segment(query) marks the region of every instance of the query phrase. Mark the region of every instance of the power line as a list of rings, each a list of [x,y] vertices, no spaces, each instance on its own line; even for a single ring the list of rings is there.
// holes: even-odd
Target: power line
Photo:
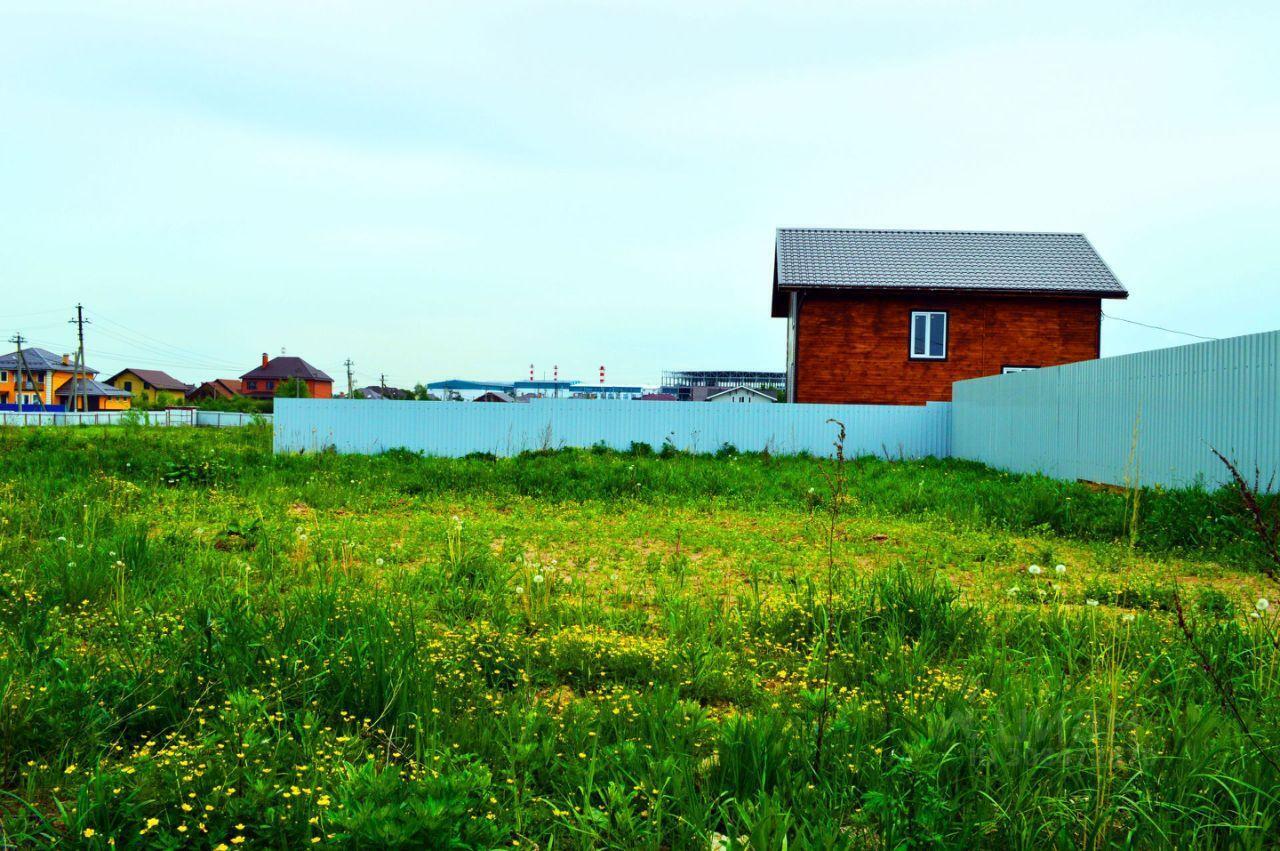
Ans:
[[[54,308],[54,309],[13,314],[8,314],[0,315],[0,319],[24,318],[25,317],[48,315],[58,313],[64,313],[68,308]]]
[[[183,368],[217,370],[229,369],[227,366],[221,365],[164,359],[159,359],[149,357],[148,361],[155,365],[176,368]],[[95,348],[95,353],[108,357],[128,361],[137,359],[137,352],[126,353]],[[62,346],[62,343],[44,339],[27,338],[29,342],[43,346],[56,348]],[[103,330],[99,327],[99,331]]]
[[[183,347],[174,345],[165,341],[112,319],[95,310],[91,312],[94,317],[118,328],[130,335],[141,339],[150,341],[150,343],[143,343],[136,340],[127,340],[133,344],[142,347],[160,351],[167,350],[168,356],[178,355],[188,358],[194,357],[204,362],[222,361],[223,359]],[[229,360],[224,362],[229,367],[240,366]],[[116,336],[122,336],[118,331]]]
[[[1105,318],[1147,328],[1209,341],[1221,339],[1220,338],[1201,335],[1169,328],[1157,325],[1144,323],[1108,314],[1104,312],[1102,314]]]

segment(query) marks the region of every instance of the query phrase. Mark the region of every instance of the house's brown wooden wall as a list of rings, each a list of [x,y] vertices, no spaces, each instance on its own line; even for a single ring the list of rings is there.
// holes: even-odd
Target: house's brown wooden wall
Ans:
[[[1003,366],[1049,366],[1097,358],[1100,350],[1100,299],[979,295],[917,294],[825,294],[809,292],[800,296],[798,328],[795,401],[815,403],[914,404],[950,400],[952,381],[1000,373]],[[910,355],[910,313],[919,310],[948,311],[947,360],[911,360]]]

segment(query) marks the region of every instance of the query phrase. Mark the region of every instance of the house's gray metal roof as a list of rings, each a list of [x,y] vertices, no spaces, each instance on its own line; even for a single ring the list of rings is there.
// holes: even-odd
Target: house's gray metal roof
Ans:
[[[74,379],[63,384],[56,393],[57,397],[68,397],[74,394],[82,394],[89,397],[118,397],[127,398],[133,396],[130,391],[118,389],[111,385],[94,380]]]
[[[62,356],[42,348],[36,347],[27,347],[22,350],[22,359],[25,363],[25,368],[32,372],[56,371],[73,372],[72,364],[63,364]],[[0,356],[0,369],[11,370],[17,370],[19,363],[17,351]],[[81,370],[84,374],[96,374],[97,370],[90,367],[86,367]]]
[[[889,289],[911,289],[1080,294],[1124,298],[1128,294],[1083,234],[952,231],[783,228],[776,232],[776,284],[778,288]]]

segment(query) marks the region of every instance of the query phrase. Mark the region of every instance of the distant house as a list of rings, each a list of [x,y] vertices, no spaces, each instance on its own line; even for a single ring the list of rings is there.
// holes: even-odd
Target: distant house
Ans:
[[[639,398],[640,401],[677,401],[677,397],[673,394],[669,393],[647,393],[641,395]]]
[[[364,399],[375,400],[408,400],[413,398],[412,392],[404,389],[393,387],[384,387],[380,385],[373,385],[366,387],[357,389]]]
[[[951,400],[951,382],[1032,367],[1052,366],[1099,357],[1103,298],[1127,298],[1127,292],[1085,237],[1081,234],[827,229],[779,229],[776,236],[771,315],[787,319],[787,401],[813,403],[919,404]]]
[[[79,386],[68,384],[75,378],[86,382],[85,389],[94,389],[88,385],[98,385],[92,379],[98,371],[90,367],[76,369],[69,354],[58,355],[42,348],[27,348],[0,356],[0,405],[33,407],[66,405],[70,410],[70,398],[61,393],[64,387]],[[97,389],[75,404],[79,410],[89,410],[121,410],[130,408],[130,394],[123,394],[123,399],[115,394],[97,393]]]
[[[163,394],[179,400],[184,399],[193,386],[179,380],[160,370],[140,369],[124,369],[105,381],[106,384],[153,403]]]
[[[490,390],[481,394],[474,399],[475,402],[504,403],[508,403],[517,402],[516,398],[507,392]],[[526,398],[519,401],[528,401]]]
[[[210,381],[206,381],[191,389],[187,394],[187,399],[192,401],[220,399],[230,399],[241,394],[242,383],[240,379],[219,378]]]
[[[734,386],[705,385],[707,386],[693,386],[679,389],[675,397],[681,401],[703,402],[708,400],[714,396],[734,388]]]
[[[87,408],[79,407],[80,410],[95,411],[113,411],[130,410],[132,403],[133,393],[96,380],[81,378],[65,382],[54,395],[66,410],[75,410],[84,403],[76,400],[77,395],[87,404]]]
[[[272,358],[263,352],[261,365],[241,376],[242,384],[241,395],[259,399],[270,399],[274,397],[280,384],[291,379],[298,379],[304,382],[311,398],[332,398],[332,378],[299,357],[283,356]]]
[[[744,386],[740,386],[723,390],[707,397],[706,401],[711,402],[740,403],[760,403],[769,404],[777,401],[776,396]]]

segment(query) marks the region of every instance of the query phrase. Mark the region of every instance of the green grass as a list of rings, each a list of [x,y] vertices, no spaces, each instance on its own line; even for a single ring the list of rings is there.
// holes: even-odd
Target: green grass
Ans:
[[[632,849],[785,848],[1273,847],[1280,832],[1280,777],[1228,713],[1171,619],[1174,582],[1181,587],[1200,639],[1228,680],[1257,741],[1280,759],[1280,658],[1265,619],[1246,617],[1266,590],[1247,525],[1230,493],[1144,491],[1133,548],[1125,495],[951,461],[852,460],[835,542],[835,598],[826,603],[827,461],[720,453],[720,458],[570,451],[506,459],[425,459],[413,455],[273,457],[262,429],[0,429],[0,846],[259,847]],[[825,706],[830,710],[820,771],[815,769],[815,729]]]

